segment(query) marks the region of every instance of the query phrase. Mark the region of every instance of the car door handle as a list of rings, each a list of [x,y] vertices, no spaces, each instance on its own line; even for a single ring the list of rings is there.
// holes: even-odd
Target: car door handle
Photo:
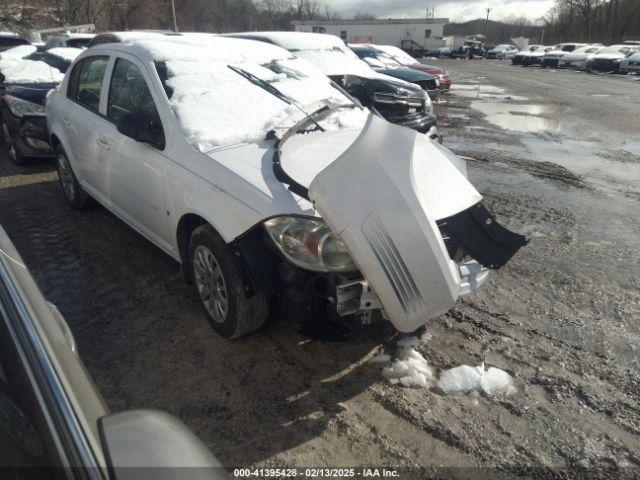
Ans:
[[[98,142],[100,147],[106,150],[109,150],[110,148],[108,143],[107,140],[101,137],[98,137]]]

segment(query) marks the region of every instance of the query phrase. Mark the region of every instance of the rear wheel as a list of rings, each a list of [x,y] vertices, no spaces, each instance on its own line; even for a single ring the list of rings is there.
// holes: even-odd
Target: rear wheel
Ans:
[[[266,323],[269,313],[269,297],[264,294],[251,292],[244,275],[239,261],[235,253],[214,230],[210,225],[203,225],[194,230],[189,245],[189,265],[196,290],[212,328],[224,338],[235,339],[249,334],[257,330]]]
[[[66,153],[60,144],[55,148],[56,158],[56,163],[60,184],[67,200],[72,207],[77,210],[83,210],[93,205],[93,200],[81,187],[72,169]]]

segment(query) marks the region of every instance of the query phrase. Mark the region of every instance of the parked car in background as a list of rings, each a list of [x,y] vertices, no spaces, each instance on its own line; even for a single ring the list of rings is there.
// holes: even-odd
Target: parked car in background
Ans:
[[[500,227],[481,204],[482,197],[467,180],[465,163],[442,146],[415,131],[392,124],[365,109],[308,62],[279,47],[262,42],[204,34],[139,34],[128,39],[92,46],[77,58],[58,89],[52,91],[45,106],[62,189],[72,208],[85,209],[93,197],[181,264],[187,280],[192,282],[213,328],[227,339],[252,333],[266,322],[273,300],[293,319],[312,322],[328,316],[337,322],[347,317],[364,323],[385,317],[400,331],[413,332],[435,314],[450,309],[458,297],[478,287],[487,277],[488,269],[503,266],[525,242],[524,238]]]
[[[485,54],[485,50],[483,42],[474,40],[468,40],[463,43],[463,45],[457,48],[452,50],[451,58],[463,58],[472,59],[476,57],[481,57]]]
[[[439,81],[435,76],[421,71],[408,68],[391,56],[380,50],[366,45],[358,44],[350,44],[349,46],[360,59],[364,61],[373,69],[378,72],[416,85],[426,91],[432,100],[438,99],[440,92],[439,85]]]
[[[536,65],[540,65],[544,57],[545,53],[554,49],[556,47],[550,46],[540,46],[539,48],[533,51],[527,52],[523,55],[522,60],[522,66],[526,67]]]
[[[518,48],[513,45],[509,44],[501,44],[487,51],[485,55],[486,59],[508,59],[513,58],[519,50]]]
[[[523,59],[527,54],[536,50],[542,46],[540,45],[531,45],[515,54],[512,58],[512,65],[522,65],[523,61]]]
[[[43,48],[44,50],[59,47],[87,48],[90,42],[95,36],[95,34],[83,33],[65,33],[63,34],[55,35],[48,38]]]
[[[635,73],[640,73],[640,51],[622,60],[620,64],[619,72],[624,74]]]
[[[398,47],[387,45],[377,45],[368,44],[369,47],[378,49],[386,53],[405,66],[412,69],[419,70],[434,76],[439,80],[439,88],[441,93],[445,93],[449,92],[452,84],[452,80],[448,71],[442,68],[435,66],[421,63]]]
[[[565,54],[559,59],[558,68],[565,69],[584,70],[586,66],[587,61],[604,48],[603,46],[592,45],[588,45],[577,48],[573,51]]]
[[[17,46],[24,45],[28,45],[29,41],[19,36],[18,34],[10,32],[0,32],[0,52]]]
[[[604,48],[587,60],[585,67],[585,70],[592,72],[597,72],[618,73],[622,61],[626,58],[640,51],[640,46],[631,44],[619,44],[610,46]]]
[[[430,52],[431,55],[437,58],[451,58],[454,52],[454,49],[450,47],[441,47],[436,50],[437,51]]]
[[[588,45],[583,43],[562,43],[557,45],[553,49],[546,52],[541,62],[541,67],[546,68],[556,68],[561,58],[568,53],[572,52],[576,49]]]
[[[49,144],[44,107],[47,93],[58,85],[72,60],[83,51],[76,48],[53,48],[47,51],[37,51],[35,46],[28,45],[19,47],[0,53],[0,116],[1,134],[0,141],[8,147],[9,157],[12,162],[18,165],[24,164],[29,158],[53,157],[53,152]]]
[[[433,105],[427,93],[419,87],[410,83],[375,71],[364,62],[337,37],[331,35],[297,32],[247,32],[230,34],[227,36],[257,40],[279,46],[288,50],[296,56],[307,60],[368,108],[374,109],[389,121],[426,133],[430,138],[438,138],[437,119],[433,111]]]
[[[0,403],[2,410],[0,417],[0,440],[4,478],[35,478],[39,479],[104,478],[117,479],[132,478],[131,472],[154,471],[163,479],[179,479],[228,478],[221,465],[199,439],[180,421],[163,412],[151,410],[130,410],[111,414],[79,357],[74,337],[63,317],[54,305],[46,301],[13,244],[0,225],[0,373]]]

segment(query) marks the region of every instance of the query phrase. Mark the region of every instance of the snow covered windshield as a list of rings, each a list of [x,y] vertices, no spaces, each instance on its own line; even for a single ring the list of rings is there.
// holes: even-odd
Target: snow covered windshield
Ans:
[[[401,49],[397,47],[389,45],[375,45],[375,49],[376,48],[382,51],[396,59],[399,62],[406,66],[417,64],[417,60],[407,53]]]
[[[189,141],[198,149],[205,152],[216,147],[241,143],[251,143],[263,140],[268,132],[293,115],[301,115],[300,107],[312,114],[318,105],[333,106],[354,103],[331,83],[329,79],[306,61],[295,57],[285,50],[262,42],[204,35],[189,34],[179,38],[174,37],[169,41],[136,42],[149,50],[155,60],[170,103]],[[341,121],[334,119],[333,127],[342,128]]]

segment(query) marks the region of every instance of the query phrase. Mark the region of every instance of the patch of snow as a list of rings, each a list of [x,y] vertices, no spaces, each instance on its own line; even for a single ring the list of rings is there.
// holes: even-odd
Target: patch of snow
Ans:
[[[443,371],[440,376],[437,386],[446,394],[456,394],[469,393],[476,394],[481,392],[489,396],[509,396],[517,391],[512,378],[508,373],[498,368],[492,367],[485,371],[484,363],[479,366],[475,367],[464,365]]]
[[[16,60],[23,59],[24,57],[29,55],[37,50],[37,47],[30,45],[21,45],[6,50],[0,53],[0,61],[5,60]]]
[[[386,364],[390,362],[391,360],[391,356],[387,354],[383,353],[379,353],[373,357],[369,360],[369,363],[374,364]]]
[[[382,369],[382,375],[393,385],[401,385],[406,387],[423,388],[428,388],[433,384],[434,378],[433,373],[426,360],[415,348],[419,343],[419,339],[415,337],[403,337],[397,344],[397,348],[395,358]]]
[[[71,62],[81,53],[85,50],[84,49],[72,47],[58,47],[50,49],[46,52],[55,56]]]
[[[414,65],[419,62],[410,55],[403,50],[398,47],[390,45],[372,45],[373,47],[382,51],[393,57],[402,64],[406,66]]]
[[[58,70],[41,61],[21,60],[0,60],[0,71],[4,76],[4,83],[18,84],[33,83],[60,83],[65,76]]]

